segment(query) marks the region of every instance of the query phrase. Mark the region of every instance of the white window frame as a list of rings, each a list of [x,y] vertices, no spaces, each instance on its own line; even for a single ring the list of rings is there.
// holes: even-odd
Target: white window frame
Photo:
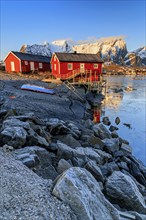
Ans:
[[[98,64],[96,63],[94,63],[94,69],[98,69]]]
[[[67,64],[68,70],[73,70],[73,64],[72,63],[69,63]]]
[[[56,64],[54,64],[54,69],[56,72]]]
[[[84,63],[80,63],[80,69],[84,69],[85,68],[85,64]]]
[[[42,69],[43,67],[43,63],[39,63],[39,69]]]
[[[25,65],[28,65],[28,61],[24,61]]]

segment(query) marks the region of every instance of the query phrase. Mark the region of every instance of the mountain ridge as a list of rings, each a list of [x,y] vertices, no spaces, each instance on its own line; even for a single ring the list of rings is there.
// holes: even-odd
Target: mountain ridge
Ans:
[[[38,44],[28,45],[24,44],[21,48],[20,51],[26,53],[41,55],[49,56],[51,57],[54,52],[64,52],[68,53],[72,52],[83,53],[91,53],[96,54],[106,62],[110,62],[122,65],[131,66],[137,66],[141,67],[146,66],[146,47],[144,46],[130,52],[127,49],[127,45],[123,37],[111,37],[107,38],[102,38],[98,40],[95,41],[97,42],[76,43],[66,40],[56,40],[50,43],[46,42],[42,44]]]

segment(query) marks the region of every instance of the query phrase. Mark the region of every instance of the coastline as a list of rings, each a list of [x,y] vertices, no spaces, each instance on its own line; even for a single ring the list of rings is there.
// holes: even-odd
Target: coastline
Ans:
[[[14,196],[15,207],[12,211],[13,204],[11,202],[4,206],[1,212],[3,217],[6,217],[7,209],[9,205],[10,216],[19,218],[23,217],[29,219],[32,215],[38,218],[37,205],[37,201],[42,200],[39,206],[40,212],[44,217],[39,218],[43,220],[48,218],[52,219],[72,220],[84,218],[85,219],[97,219],[100,213],[101,219],[118,220],[127,215],[144,220],[146,208],[145,202],[146,194],[146,167],[132,155],[132,148],[129,144],[128,140],[125,140],[116,133],[116,129],[111,132],[105,125],[107,121],[95,124],[93,123],[91,115],[91,104],[96,103],[100,103],[101,99],[95,99],[94,95],[89,93],[87,95],[83,89],[81,94],[87,99],[86,104],[81,102],[72,94],[62,86],[55,87],[55,95],[51,95],[21,90],[21,85],[25,83],[31,83],[46,87],[48,84],[41,81],[33,75],[23,77],[15,74],[10,75],[6,74],[1,80],[0,85],[1,96],[0,103],[1,107],[0,112],[0,157],[2,173],[5,174],[2,179],[5,183],[11,177],[7,191],[4,185],[1,184],[2,197],[7,200],[6,191],[12,199]],[[50,208],[54,210],[56,206],[59,207],[60,212],[56,210],[50,214],[45,204],[47,200],[51,201]],[[31,196],[27,194],[30,189],[29,182],[35,185],[35,190]],[[22,211],[17,213],[18,203]],[[27,197],[19,195],[22,190]],[[27,200],[27,206],[23,204],[23,199]],[[7,171],[12,169],[13,176]],[[36,202],[31,207],[31,200]],[[12,192],[10,188],[18,188]],[[22,177],[27,181],[23,184]],[[23,212],[23,205],[27,211]]]

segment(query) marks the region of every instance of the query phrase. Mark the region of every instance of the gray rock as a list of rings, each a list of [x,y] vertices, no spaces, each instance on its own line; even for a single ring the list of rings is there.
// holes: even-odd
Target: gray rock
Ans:
[[[103,164],[105,165],[100,165],[100,168],[104,177],[108,177],[110,175],[115,171],[119,171],[119,168],[117,164],[113,161],[113,162]]]
[[[117,164],[120,169],[123,169],[129,172],[130,172],[126,162],[121,162],[123,161],[117,163]]]
[[[12,126],[14,127],[7,127],[2,130],[0,134],[0,138],[1,142],[2,145],[6,144],[11,146],[15,148],[20,148],[24,145],[26,141],[27,133],[24,128],[20,127]]]
[[[114,203],[118,203],[120,207],[124,208],[128,210],[132,210],[145,214],[146,210],[145,202],[143,197],[134,181],[128,176],[119,171],[116,171],[112,173],[112,174],[108,179],[106,185],[106,192],[108,196]]]
[[[71,148],[65,144],[59,141],[57,141],[57,155],[58,159],[62,159],[62,158],[66,160],[71,159],[72,159],[72,158],[74,154],[74,149]]]
[[[112,132],[119,129],[120,128],[114,127],[116,126],[111,125],[109,129],[111,132]]]
[[[97,136],[102,139],[109,138],[111,138],[111,134],[110,133],[104,125],[100,123],[101,124],[96,124],[93,126],[93,130],[96,136]]]
[[[146,180],[146,166],[144,166],[144,165],[141,161],[136,159],[133,155],[129,155],[128,158],[134,162],[138,167],[142,173]]]
[[[29,168],[33,168],[35,164],[35,161],[33,157],[29,157],[29,158],[22,159],[24,160],[22,161],[24,165],[25,165]]]
[[[104,145],[103,141],[99,138],[93,135],[89,137],[88,142],[88,143],[96,148],[103,149]]]
[[[121,148],[120,146],[120,150],[124,152],[126,155],[131,154],[132,154],[132,147],[129,145],[122,143]]]
[[[99,185],[92,175],[87,171],[85,169],[79,168],[73,167],[75,168],[71,168],[64,172],[58,180],[55,186],[52,193],[58,198],[62,200],[72,208],[77,217],[77,219],[83,219],[85,220],[98,219],[100,215],[100,220],[106,220],[104,219],[113,220],[119,220],[119,216],[117,211],[109,202],[104,196],[101,191]]]
[[[68,127],[70,130],[70,132],[74,138],[79,139],[79,138],[81,134],[81,132],[77,126],[72,122],[66,122],[67,129]]]
[[[109,119],[109,117],[103,117],[102,120],[103,124],[109,126],[111,123]]]
[[[117,132],[116,131],[112,131],[114,132],[111,132],[111,137],[114,138],[118,138],[119,136]]]
[[[91,173],[98,182],[102,182],[103,183],[104,182],[104,178],[100,169],[96,163],[92,161],[90,161],[83,167],[86,169]]]
[[[85,127],[89,129],[91,129],[92,128],[94,124],[92,120],[91,119],[87,119],[85,122]]]
[[[61,159],[58,164],[57,168],[57,172],[60,174],[66,170],[70,168],[71,168],[70,162],[69,164],[66,160],[62,159]]]
[[[13,154],[16,159],[19,160],[25,165],[29,168],[30,168],[38,175],[45,179],[50,179],[54,180],[58,175],[58,174],[53,166],[53,160],[55,157],[56,156],[52,153],[47,152],[47,150],[40,147],[34,146],[30,146],[28,147],[27,147],[20,149],[14,151]]]
[[[35,124],[43,126],[44,124],[45,126],[45,122],[41,119],[36,116],[33,112],[28,112],[30,113],[26,113],[22,115],[12,116],[14,117],[9,117],[11,120],[12,118],[15,119],[13,118],[20,120],[20,121],[24,121],[24,122],[28,121],[29,123],[32,122]]]
[[[40,136],[41,135],[39,135],[31,129],[29,129],[28,132],[27,140],[26,141],[26,145],[31,146],[41,146],[48,147],[49,146],[49,142],[47,142],[45,138]]]
[[[138,166],[132,161],[131,160],[130,168],[130,172],[133,177],[140,183],[145,186],[146,186],[146,180],[142,173],[141,172]]]
[[[118,117],[116,117],[115,122],[117,125],[120,123],[120,118]]]
[[[3,122],[3,126],[2,127],[3,129],[7,127],[23,127],[23,128],[28,130],[30,127],[29,123],[28,122],[24,122],[19,120],[15,118],[10,118],[12,119],[8,119]]]
[[[115,158],[120,157],[121,157],[125,156],[124,152],[119,150],[119,151],[114,152],[114,156]]]
[[[66,127],[65,122],[56,118],[52,118],[46,123],[47,127],[47,128],[52,135],[61,135],[66,134],[70,132],[70,129]]]
[[[108,152],[109,153],[114,153],[119,150],[119,143],[118,139],[113,138],[111,139],[106,138],[106,139],[103,140],[104,146],[105,144],[104,150]]]
[[[129,145],[129,142],[126,140],[120,137],[119,138],[120,145],[122,145],[122,143],[125,144]]]
[[[56,139],[61,141],[63,143],[74,149],[74,148],[78,147],[82,147],[81,146],[80,142],[75,139],[71,134],[66,134],[68,135],[62,135],[54,137],[56,138]]]
[[[112,157],[112,155],[102,150],[98,149],[94,149],[94,151],[98,153],[102,159],[102,164],[103,164],[109,161]]]
[[[87,147],[89,148],[78,147],[74,152],[74,157],[81,158],[81,159],[88,158],[89,160],[93,160],[97,162],[97,163],[101,163],[101,158],[98,153],[94,151],[94,149]]]

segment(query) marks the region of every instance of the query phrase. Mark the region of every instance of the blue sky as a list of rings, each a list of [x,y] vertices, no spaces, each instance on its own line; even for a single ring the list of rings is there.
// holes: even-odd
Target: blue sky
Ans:
[[[93,37],[97,38],[113,36],[125,36],[125,40],[127,43],[128,50],[131,51],[146,44],[145,39],[146,14],[145,7],[145,0],[125,0],[117,1],[119,0],[85,1],[46,1],[39,1],[24,0],[26,1],[0,0],[1,12],[1,45],[0,49],[1,55],[1,60],[11,50],[19,51],[23,44],[37,44],[42,43],[45,41],[50,42],[59,39],[71,39],[75,41],[88,39]]]

